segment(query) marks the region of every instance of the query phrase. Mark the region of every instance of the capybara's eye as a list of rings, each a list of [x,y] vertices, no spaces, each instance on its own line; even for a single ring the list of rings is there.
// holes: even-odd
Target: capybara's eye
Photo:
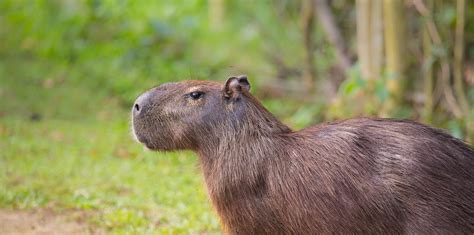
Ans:
[[[204,94],[203,92],[195,91],[190,93],[189,92],[189,97],[194,100],[196,100],[200,99],[203,95]]]

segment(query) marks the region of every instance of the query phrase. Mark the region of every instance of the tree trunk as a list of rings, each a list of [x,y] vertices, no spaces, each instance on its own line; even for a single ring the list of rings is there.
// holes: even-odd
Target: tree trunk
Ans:
[[[225,5],[224,0],[209,0],[208,2],[209,16],[209,20],[211,29],[215,31],[222,29],[224,18]]]
[[[371,5],[371,0],[356,0],[357,16],[357,44],[358,60],[361,72],[362,77],[366,79],[371,79],[373,76],[371,69],[371,42],[370,38],[371,32],[371,23],[370,19]]]
[[[461,107],[465,113],[469,113],[469,107],[464,88],[462,76],[462,69],[464,46],[464,18],[465,0],[457,0],[457,15],[455,36],[454,55],[454,64],[453,68],[454,78],[454,89],[456,93]]]
[[[314,4],[313,0],[304,0],[302,5],[301,14],[301,21],[303,33],[303,41],[305,48],[304,70],[303,73],[303,80],[305,84],[309,91],[312,91],[314,87],[314,83],[316,79],[316,72],[314,66],[314,50],[312,37],[314,28]]]
[[[389,99],[384,106],[384,112],[389,112],[393,110],[393,108],[402,101],[405,81],[404,73],[405,67],[404,62],[402,57],[405,52],[404,44],[405,42],[405,26],[404,28],[405,21],[403,11],[403,0],[383,0],[384,9],[385,41],[386,65],[387,81],[386,85],[389,93]]]
[[[424,86],[424,103],[423,118],[425,122],[430,123],[432,122],[432,116],[434,105],[434,98],[433,91],[434,87],[433,74],[433,66],[434,60],[432,54],[432,44],[428,29],[425,25],[423,28],[423,64]],[[431,2],[427,3],[430,7]]]
[[[371,30],[370,34],[371,40],[371,57],[370,55],[372,70],[372,79],[380,79],[382,72],[382,68],[384,60],[383,55],[384,57],[384,28],[383,21],[384,23],[383,14],[383,10],[382,1],[378,0],[371,0],[371,15],[370,19],[371,23]]]

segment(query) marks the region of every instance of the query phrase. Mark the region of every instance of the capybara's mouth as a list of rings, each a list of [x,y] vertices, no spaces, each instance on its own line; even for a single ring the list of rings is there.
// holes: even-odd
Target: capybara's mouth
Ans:
[[[152,150],[156,150],[156,147],[151,144],[151,143],[148,139],[143,137],[137,136],[137,141],[144,145],[147,149]]]
[[[132,134],[135,140],[141,144],[146,145],[144,146],[151,150],[153,150],[154,149],[152,145],[150,143],[149,139],[144,136],[139,134],[136,129],[135,126],[135,120],[132,120]]]
[[[141,135],[140,135],[134,131],[134,135],[136,140],[140,143],[144,145],[145,145],[148,149],[150,145],[151,147],[150,142],[146,137],[145,137]]]

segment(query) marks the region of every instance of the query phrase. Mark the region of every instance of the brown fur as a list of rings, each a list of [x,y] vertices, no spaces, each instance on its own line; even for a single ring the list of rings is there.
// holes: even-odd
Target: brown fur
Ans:
[[[133,113],[133,128],[138,140],[155,150],[191,149],[198,153],[210,197],[221,219],[225,231],[232,234],[306,234],[339,233],[380,234],[384,233],[427,234],[451,234],[474,233],[474,151],[470,146],[440,130],[406,120],[360,118],[319,125],[294,132],[279,121],[258,102],[248,91],[250,86],[244,76],[230,78],[226,85],[205,81],[187,81],[162,85],[145,93],[138,98]],[[193,91],[202,92],[202,96],[194,101],[189,94]]]

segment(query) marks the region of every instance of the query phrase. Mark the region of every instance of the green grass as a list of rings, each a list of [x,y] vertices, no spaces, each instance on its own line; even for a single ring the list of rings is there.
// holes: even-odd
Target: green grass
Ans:
[[[24,72],[11,71],[5,66],[0,69],[0,207],[17,209],[50,208],[59,212],[69,209],[78,209],[92,212],[86,222],[113,234],[178,234],[219,233],[220,229],[217,217],[214,212],[206,195],[203,181],[195,155],[189,152],[161,153],[147,151],[132,139],[130,132],[128,110],[121,108],[116,101],[100,91],[91,90],[66,81],[52,86],[44,83],[44,79],[34,79]]]

